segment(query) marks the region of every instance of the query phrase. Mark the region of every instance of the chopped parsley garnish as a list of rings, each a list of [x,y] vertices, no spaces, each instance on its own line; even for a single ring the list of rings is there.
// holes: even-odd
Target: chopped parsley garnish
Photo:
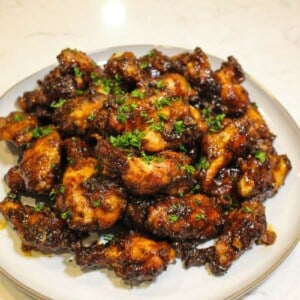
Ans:
[[[94,81],[98,79],[98,76],[95,72],[91,72],[90,75],[91,79]]]
[[[140,114],[141,117],[146,118],[148,115],[149,114],[145,111],[142,111]]]
[[[66,211],[61,213],[61,218],[64,219],[68,219],[71,215],[71,211],[69,210]]]
[[[25,114],[21,113],[22,114],[15,114],[14,117],[13,116],[15,122],[24,121],[25,119]]]
[[[178,220],[178,216],[174,214],[171,214],[168,216],[170,223],[173,223],[177,221]]]
[[[253,211],[253,209],[247,206],[246,206],[243,208],[246,213],[252,213]]]
[[[44,127],[37,127],[33,129],[32,134],[33,138],[37,138],[46,136],[50,134],[51,132],[52,134],[53,129],[50,127],[42,128]]]
[[[62,98],[61,98],[57,101],[53,101],[50,105],[51,108],[58,108],[63,106],[67,101],[66,99]]]
[[[150,50],[146,56],[150,57],[154,57],[156,55],[156,51],[153,49],[151,50]]]
[[[178,149],[182,152],[186,154],[187,152],[188,154],[188,152],[185,146],[181,145],[179,145]]]
[[[65,191],[65,186],[63,185],[61,185],[58,189],[52,188],[49,194],[50,200],[55,200],[56,196],[60,193],[64,193]]]
[[[156,87],[159,89],[164,87],[165,86],[162,80],[160,80],[156,82]]]
[[[205,219],[205,215],[201,213],[199,215],[198,213],[195,217],[196,220],[199,221]]]
[[[201,190],[201,188],[200,184],[196,184],[191,190],[190,193],[194,194],[195,193]]]
[[[90,121],[93,121],[95,119],[95,115],[94,112],[91,112],[88,117],[87,119]]]
[[[84,92],[84,91],[80,89],[76,89],[75,92],[76,95],[78,96],[83,94]]]
[[[103,235],[103,239],[106,241],[111,241],[113,239],[114,235],[110,233],[107,233]]]
[[[195,205],[200,206],[201,205],[201,201],[202,200],[198,199],[195,201]]]
[[[193,174],[195,171],[195,167],[191,165],[187,165],[186,168],[186,172],[189,174]]]
[[[205,170],[209,167],[209,163],[206,158],[207,157],[201,156],[203,157],[200,157],[199,161],[196,165],[196,168],[199,170]]]
[[[164,121],[168,121],[168,116],[162,113],[158,113],[158,115],[160,119],[160,120]]]
[[[171,102],[171,99],[166,97],[162,98],[158,100],[156,100],[154,104],[157,110],[161,110],[164,106],[169,106]]]
[[[124,103],[126,101],[126,97],[124,96],[119,96],[115,98],[115,102],[120,105]]]
[[[83,74],[78,67],[74,67],[74,73],[75,77],[80,78],[81,78]]]
[[[15,193],[11,193],[11,192],[7,194],[7,196],[8,198],[13,200],[16,199],[17,195]]]
[[[178,197],[183,198],[184,194],[183,192],[178,192]]]
[[[122,124],[126,123],[127,117],[126,115],[122,114],[117,114],[116,119],[117,117],[118,122],[122,123]]]
[[[176,121],[174,126],[174,130],[175,134],[179,134],[183,133],[183,132],[185,128],[185,126],[182,120],[178,120],[180,121]]]
[[[51,169],[54,169],[58,166],[53,162],[50,163]]]
[[[144,135],[144,133],[137,130],[136,130],[132,132],[125,132],[124,134],[116,136],[110,136],[110,143],[115,147],[125,148],[132,147],[140,148],[141,146],[141,140]]]
[[[147,69],[145,68],[149,67],[149,62],[145,61],[142,62],[141,61],[139,65],[141,69]]]
[[[164,128],[164,125],[161,121],[160,123],[156,123],[151,125],[150,128],[156,131],[161,132],[162,132]]]
[[[70,165],[73,165],[75,163],[75,159],[73,158],[67,157],[67,160]]]
[[[131,95],[131,97],[142,99],[145,97],[145,94],[138,89],[136,89],[132,91],[130,95]]]
[[[262,163],[264,163],[266,161],[267,157],[265,152],[260,150],[256,151],[254,154],[255,158],[256,158]]]
[[[94,206],[92,207],[99,207],[100,205],[100,201],[93,201],[92,205]]]
[[[42,210],[44,206],[44,203],[43,202],[39,202],[35,204],[34,209],[35,212],[38,212]]]
[[[149,119],[145,122],[148,124],[152,124],[156,121],[155,120],[153,117]]]
[[[209,127],[209,132],[212,133],[216,132],[222,128],[222,122],[226,115],[223,113],[219,114],[215,116],[211,116],[211,110],[207,108],[204,108],[202,111],[202,115],[203,115]]]
[[[148,164],[150,164],[151,161],[158,162],[162,162],[163,160],[163,158],[162,157],[152,156],[154,155],[149,155],[144,152],[141,152],[141,156],[142,160],[146,162]]]

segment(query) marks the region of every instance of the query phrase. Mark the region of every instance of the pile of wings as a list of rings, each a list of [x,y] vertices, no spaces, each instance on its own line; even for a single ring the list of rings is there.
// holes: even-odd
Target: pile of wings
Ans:
[[[8,171],[4,179],[11,190],[0,204],[0,212],[11,222],[22,242],[22,250],[35,250],[45,253],[73,252],[78,265],[84,270],[107,267],[112,269],[127,283],[134,284],[155,279],[176,257],[181,258],[185,267],[207,265],[214,274],[223,274],[237,258],[255,243],[272,244],[277,236],[267,226],[263,201],[275,194],[283,183],[291,167],[287,155],[278,155],[273,146],[274,138],[255,104],[241,84],[245,78],[242,68],[234,57],[230,57],[215,72],[211,68],[207,56],[199,47],[192,52],[169,57],[155,49],[138,58],[131,52],[115,53],[102,68],[84,53],[75,49],[65,49],[58,56],[59,65],[42,79],[35,90],[26,92],[16,100],[21,110],[0,118],[0,140],[13,142],[20,151],[19,163]],[[107,241],[98,239],[87,246],[83,242],[92,231]],[[35,198],[35,205],[22,204],[22,195]],[[201,243],[215,238],[214,246],[201,249]]]

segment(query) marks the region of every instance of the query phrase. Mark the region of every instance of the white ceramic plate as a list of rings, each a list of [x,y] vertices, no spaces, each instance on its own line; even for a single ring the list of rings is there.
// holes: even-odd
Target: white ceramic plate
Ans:
[[[42,255],[25,256],[20,249],[20,242],[15,233],[9,226],[0,231],[0,270],[11,279],[25,292],[37,298],[46,299],[124,299],[128,300],[147,299],[154,299],[158,300],[167,299],[177,300],[182,299],[227,299],[237,298],[258,284],[278,266],[294,247],[298,241],[300,233],[300,202],[298,198],[300,182],[300,162],[299,158],[300,140],[299,128],[279,102],[248,75],[244,85],[250,94],[251,100],[257,103],[270,128],[277,135],[275,146],[279,153],[287,153],[292,163],[293,168],[284,185],[276,196],[266,201],[267,213],[267,219],[277,233],[277,242],[271,246],[255,246],[238,259],[224,276],[220,277],[210,276],[204,267],[197,268],[183,269],[180,261],[169,267],[153,284],[132,288],[127,286],[110,271],[104,270],[99,270],[83,274],[69,259],[69,255],[54,255],[50,257]],[[35,87],[37,79],[41,79],[52,67],[49,67],[25,79],[13,87],[0,99],[0,116],[4,116],[15,109],[15,101],[18,96]],[[186,50],[181,48],[165,47],[154,45],[139,45],[108,48],[91,55],[100,64],[104,63],[112,53],[128,50],[133,52],[138,56],[146,54],[149,50],[155,47],[167,54],[172,55]],[[11,154],[5,142],[0,142],[0,177],[2,178],[9,168],[16,162],[17,158]],[[210,56],[210,60],[214,69],[220,66],[221,60],[215,57]],[[3,180],[0,186],[0,199],[3,199],[7,188]]]

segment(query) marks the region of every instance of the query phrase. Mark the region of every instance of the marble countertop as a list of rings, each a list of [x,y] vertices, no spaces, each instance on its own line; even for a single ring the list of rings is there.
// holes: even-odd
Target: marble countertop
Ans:
[[[160,44],[191,48],[199,46],[208,53],[224,58],[232,54],[238,58],[244,69],[275,95],[296,121],[300,125],[300,96],[299,89],[300,67],[300,0],[220,0],[210,1],[184,0],[144,1],[132,0],[89,0],[81,1],[69,0],[65,1],[55,0],[0,0],[0,64],[1,68],[0,95],[20,80],[41,69],[55,62],[55,58],[61,49],[68,47],[81,49],[86,52],[117,45],[141,44]],[[267,280],[243,298],[249,300],[270,299],[299,299],[300,289],[299,290],[300,267],[299,252],[300,248],[299,244],[294,250]],[[0,274],[0,300],[30,299],[14,287],[8,279]]]

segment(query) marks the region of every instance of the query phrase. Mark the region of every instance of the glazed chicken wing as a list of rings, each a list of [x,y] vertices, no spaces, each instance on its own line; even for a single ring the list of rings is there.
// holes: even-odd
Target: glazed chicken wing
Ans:
[[[136,233],[129,233],[129,234],[114,238],[112,241],[104,245],[102,244],[94,244],[86,248],[82,248],[77,251],[76,258],[77,264],[84,269],[99,268],[107,267],[113,269],[117,276],[121,277],[126,282],[130,284],[138,284],[145,281],[152,281],[163,271],[167,268],[168,264],[172,263],[175,258],[175,251],[169,246],[167,242],[158,242],[142,236]]]
[[[35,250],[45,253],[67,252],[72,251],[79,247],[80,243],[78,237],[69,228],[65,220],[61,218],[60,214],[55,210],[45,206],[36,206],[22,205],[20,202],[12,201],[7,198],[2,202],[0,202],[0,211],[5,217],[5,218],[11,222],[22,242],[22,248],[24,251]]]
[[[18,111],[10,113],[6,118],[0,118],[0,140],[14,142],[18,147],[23,148],[31,142],[32,138],[32,130],[38,127],[39,123],[37,119],[34,115],[28,114],[23,113],[25,112],[16,112]]]
[[[105,229],[113,225],[118,220],[126,205],[124,190],[117,182],[107,180],[97,175],[98,161],[92,157],[86,143],[78,138],[65,140],[65,146],[67,151],[68,165],[63,175],[62,183],[63,191],[58,194],[56,202],[58,210],[67,216],[69,228],[76,229],[82,231]]]
[[[6,177],[9,186],[11,186],[13,190],[18,189],[24,189],[27,193],[42,194],[48,194],[50,190],[55,183],[59,174],[58,171],[61,161],[61,140],[60,136],[53,126],[47,127],[36,127],[31,133],[34,138],[27,148],[23,152],[20,164],[10,170]]]

